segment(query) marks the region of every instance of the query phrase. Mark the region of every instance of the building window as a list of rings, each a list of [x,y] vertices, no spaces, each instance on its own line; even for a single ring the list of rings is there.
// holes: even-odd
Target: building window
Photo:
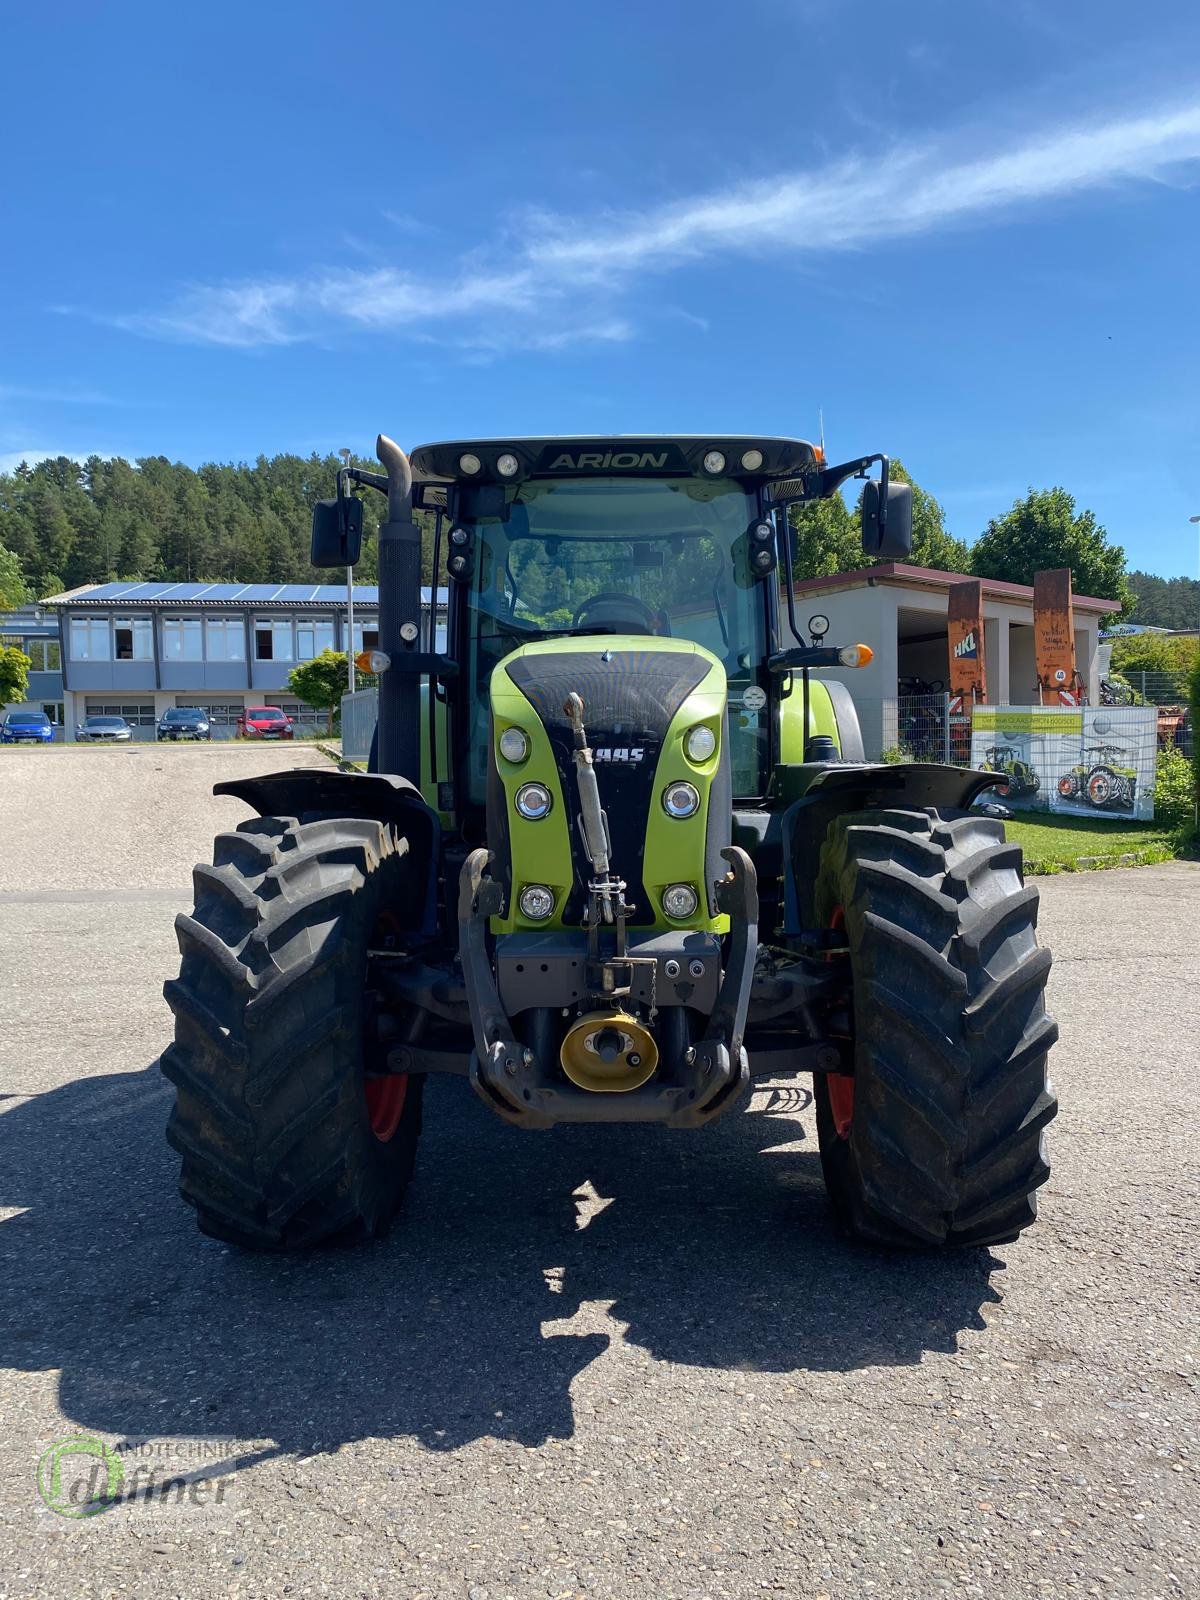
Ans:
[[[168,662],[200,662],[203,658],[202,635],[202,623],[199,617],[177,617],[164,617],[162,624],[162,641],[163,659]]]
[[[378,648],[378,629],[376,625],[364,625],[356,621],[354,628],[355,653]]]
[[[12,641],[31,659],[31,671],[61,671],[61,652],[58,640],[39,638]]]
[[[206,617],[205,622],[207,660],[211,662],[243,662],[245,658],[245,638],[243,620],[239,617]]]
[[[332,619],[299,618],[297,622],[297,660],[302,661],[310,660],[324,651],[334,649],[335,627]]]
[[[72,659],[76,661],[106,661],[112,659],[110,631],[108,619],[96,617],[71,617],[70,622],[70,650]]]
[[[149,617],[119,618],[113,620],[114,659],[121,661],[149,661],[153,659],[152,621]]]
[[[290,619],[268,619],[258,618],[255,623],[255,658],[260,661],[292,661],[292,625]]]

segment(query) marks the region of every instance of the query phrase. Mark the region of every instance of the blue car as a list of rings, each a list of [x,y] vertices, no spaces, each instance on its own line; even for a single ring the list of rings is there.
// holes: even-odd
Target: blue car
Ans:
[[[0,727],[0,743],[14,744],[20,742],[33,742],[48,743],[54,740],[54,726],[44,712],[16,711],[8,713]]]

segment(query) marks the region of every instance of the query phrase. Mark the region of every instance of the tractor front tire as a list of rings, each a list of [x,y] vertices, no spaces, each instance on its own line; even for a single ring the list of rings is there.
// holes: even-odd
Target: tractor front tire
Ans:
[[[369,1033],[368,950],[381,917],[402,915],[412,899],[412,872],[405,840],[384,824],[369,820],[260,818],[216,838],[213,865],[194,869],[195,910],[176,919],[182,971],[163,988],[176,1020],[175,1039],[162,1056],[162,1069],[177,1091],[166,1137],[182,1158],[180,1188],[206,1234],[252,1249],[274,1250],[309,1246],[331,1238],[367,1238],[384,1231],[411,1178],[420,1129],[423,1078],[392,1079],[370,1072],[381,1065]]]
[[[1002,824],[986,818],[891,809],[850,815],[832,824],[823,847],[814,904],[822,927],[845,927],[852,991],[854,1075],[815,1076],[818,1135],[825,1180],[837,1220],[848,1233],[880,1245],[916,1248],[992,1245],[1011,1241],[1036,1218],[1036,1190],[1049,1176],[1042,1131],[1058,1110],[1045,1068],[1058,1028],[1043,1006],[1051,955],[1036,944],[1037,890],[1023,883],[1020,845],[1006,843]]]

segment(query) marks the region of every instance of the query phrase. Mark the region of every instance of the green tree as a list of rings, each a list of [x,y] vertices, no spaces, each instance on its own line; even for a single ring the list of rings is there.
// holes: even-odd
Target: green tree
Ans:
[[[1136,570],[1128,573],[1128,582],[1136,598],[1129,619],[1143,625],[1174,629],[1195,628],[1200,621],[1200,580],[1183,576],[1167,579],[1157,575]]]
[[[327,649],[318,656],[292,669],[288,677],[289,688],[301,700],[314,708],[327,710],[329,734],[333,732],[335,708],[340,707],[341,697],[348,687],[348,662],[346,653]]]
[[[23,702],[27,692],[29,672],[32,666],[32,660],[15,646],[0,647],[0,704]]]
[[[23,576],[20,563],[16,555],[0,544],[0,612],[14,609],[26,603],[29,597],[29,592]]]
[[[1077,593],[1118,600],[1126,610],[1134,598],[1126,577],[1124,549],[1109,542],[1107,533],[1090,510],[1077,511],[1074,498],[1061,486],[1042,490],[1031,490],[1001,517],[992,519],[971,551],[971,570],[980,577],[1032,585],[1036,571],[1069,567],[1073,575],[1073,588]]]

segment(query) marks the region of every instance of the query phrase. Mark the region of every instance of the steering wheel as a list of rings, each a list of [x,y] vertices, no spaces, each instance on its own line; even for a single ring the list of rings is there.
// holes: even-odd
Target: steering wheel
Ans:
[[[572,628],[579,628],[585,625],[585,619],[591,616],[593,624],[599,622],[619,628],[653,635],[661,631],[666,632],[663,617],[638,597],[619,591],[605,591],[594,595],[583,601],[575,610],[572,621]]]

